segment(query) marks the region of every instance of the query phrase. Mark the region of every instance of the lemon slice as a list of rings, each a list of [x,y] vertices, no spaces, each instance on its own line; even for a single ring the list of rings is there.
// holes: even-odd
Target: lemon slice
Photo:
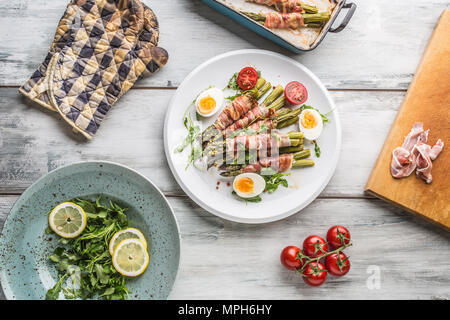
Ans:
[[[50,227],[55,233],[64,238],[72,238],[76,237],[82,233],[86,226],[86,215],[83,209],[79,206],[71,202],[65,202],[58,205],[50,212],[49,217],[49,223]]]
[[[109,251],[112,256],[114,252],[114,250],[120,242],[126,239],[139,239],[144,245],[147,250],[147,243],[145,238],[141,231],[135,228],[126,228],[128,229],[121,230],[115,233],[111,239],[109,243]]]
[[[115,269],[121,274],[125,276],[134,277],[139,275],[143,273],[146,269],[149,263],[149,256],[146,249],[144,245],[140,240],[136,239],[125,239],[118,244],[114,251],[112,258],[112,262]]]

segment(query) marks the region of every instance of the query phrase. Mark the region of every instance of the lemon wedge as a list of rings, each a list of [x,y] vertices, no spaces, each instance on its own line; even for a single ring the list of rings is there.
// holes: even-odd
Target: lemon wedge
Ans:
[[[84,230],[86,226],[86,215],[83,209],[79,206],[74,203],[70,202],[65,202],[58,205],[50,212],[49,217],[49,226],[55,233],[64,238],[72,238],[76,237],[81,234]]]
[[[149,256],[143,242],[137,239],[125,239],[118,244],[114,251],[112,258],[112,262],[115,269],[121,274],[125,276],[132,277],[138,276],[144,272],[148,266],[149,262]]]
[[[112,256],[114,252],[114,250],[120,242],[126,239],[139,239],[144,245],[146,250],[147,248],[147,243],[145,238],[141,231],[135,228],[126,228],[128,229],[121,230],[115,233],[111,239],[109,243],[109,251]]]

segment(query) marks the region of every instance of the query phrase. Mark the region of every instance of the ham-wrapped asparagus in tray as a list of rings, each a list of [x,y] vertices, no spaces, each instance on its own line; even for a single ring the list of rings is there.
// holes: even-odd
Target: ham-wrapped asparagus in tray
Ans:
[[[318,8],[314,6],[303,3],[297,0],[246,0],[246,2],[250,2],[263,5],[268,6],[280,12],[284,13],[297,12],[316,13],[318,12]]]
[[[242,11],[241,13],[254,20],[262,24],[266,27],[270,29],[296,29],[307,26],[310,27],[320,27],[324,23],[330,19],[330,12],[324,12],[312,14],[300,13],[296,12],[286,13],[271,12],[263,13],[258,13],[248,12]]]
[[[284,87],[277,84],[270,93],[271,84],[261,77],[261,73],[252,67],[245,67],[239,73],[235,73],[223,90],[211,86],[199,94],[194,102],[197,122],[193,121],[191,116],[184,116],[184,123],[189,133],[183,143],[176,151],[181,152],[190,144],[189,164],[193,162],[196,168],[209,171],[212,167],[220,178],[234,179],[234,193],[238,199],[249,201],[258,199],[260,192],[240,190],[238,186],[250,186],[258,181],[258,186],[269,178],[272,183],[277,180],[276,187],[271,186],[270,192],[276,191],[278,185],[286,186],[290,185],[285,177],[292,168],[305,168],[314,166],[315,162],[311,158],[311,149],[305,147],[306,143],[314,147],[316,157],[320,157],[320,150],[317,141],[328,118],[313,107],[305,104],[308,98],[307,88],[298,81],[291,81]],[[220,112],[213,122],[205,130],[201,131],[202,120],[213,116],[216,112]],[[224,93],[234,89],[234,94],[224,99]],[[295,126],[294,130],[283,132],[279,129]],[[226,99],[232,101],[222,109],[220,109]],[[241,179],[247,179],[242,183],[237,183]]]

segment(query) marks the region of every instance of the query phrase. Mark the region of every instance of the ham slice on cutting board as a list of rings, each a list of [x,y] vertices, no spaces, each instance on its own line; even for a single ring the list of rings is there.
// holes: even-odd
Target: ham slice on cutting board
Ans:
[[[419,122],[415,123],[410,133],[406,136],[402,146],[395,148],[392,153],[391,174],[394,178],[403,178],[408,177],[415,169],[417,177],[422,179],[429,184],[432,182],[432,177],[431,173],[432,167],[432,161],[436,159],[443,149],[444,143],[440,138],[432,148],[428,143],[427,145],[429,130],[423,130],[423,123]]]
[[[389,133],[365,188],[366,192],[409,211],[450,230],[450,71],[450,10],[446,9],[442,14],[427,47],[398,114]],[[421,139],[427,138],[427,143],[423,143],[416,147],[414,164],[410,164],[411,160],[409,152],[410,144],[417,145],[418,136],[413,135],[405,142],[405,136],[415,130],[420,131],[417,122],[423,123],[423,128],[430,130],[419,133]],[[404,175],[409,173],[414,176],[400,179],[394,178],[393,175]],[[438,151],[442,146],[440,142],[446,145],[437,157]],[[432,184],[423,183],[429,179],[432,178]],[[396,161],[392,164],[394,152]],[[394,168],[391,175],[391,163]]]

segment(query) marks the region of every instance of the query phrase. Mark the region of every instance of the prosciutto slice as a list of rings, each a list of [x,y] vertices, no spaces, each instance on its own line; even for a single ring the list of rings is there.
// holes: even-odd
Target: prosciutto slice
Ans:
[[[442,150],[444,146],[443,140],[439,139],[433,147],[427,144],[429,130],[424,131],[423,124],[419,122],[414,124],[413,128],[405,138],[403,145],[394,149],[392,153],[391,174],[394,178],[401,178],[409,176],[416,169],[416,175],[428,184],[432,182],[432,177],[431,173],[432,167],[432,161],[435,160]]]
[[[258,105],[246,113],[243,117],[232,124],[225,129],[225,137],[229,137],[234,131],[246,128],[249,124],[253,122],[257,119],[262,119],[267,118],[272,116],[276,113],[273,108],[269,108],[263,105]]]
[[[444,145],[444,142],[440,139],[438,139],[438,140],[434,146],[431,149],[429,153],[431,160],[435,160],[439,154],[440,154],[443,149]]]
[[[301,13],[282,13],[270,12],[266,14],[266,18],[264,26],[270,29],[296,29],[300,27],[305,26],[304,19]]]
[[[259,103],[252,96],[248,95],[243,95],[234,99],[232,103],[225,108],[220,114],[214,123],[214,126],[217,130],[222,131],[239,119],[244,115],[250,110],[256,107]]]
[[[263,120],[259,120],[251,124],[251,125],[247,127],[252,130],[257,131],[261,129],[264,125],[267,131],[269,131],[276,128],[277,126],[277,122],[276,120],[268,119],[261,119]]]
[[[267,134],[249,135],[238,136],[234,138],[226,140],[226,153],[234,153],[239,150],[244,148],[247,150],[269,150],[274,148],[278,148],[291,146],[291,141],[288,134],[281,134],[265,133]]]
[[[275,157],[271,157],[260,160],[254,164],[250,164],[244,167],[242,171],[245,172],[260,173],[263,168],[271,168],[277,172],[286,172],[290,170],[292,166],[294,159],[294,154],[284,154]]]

